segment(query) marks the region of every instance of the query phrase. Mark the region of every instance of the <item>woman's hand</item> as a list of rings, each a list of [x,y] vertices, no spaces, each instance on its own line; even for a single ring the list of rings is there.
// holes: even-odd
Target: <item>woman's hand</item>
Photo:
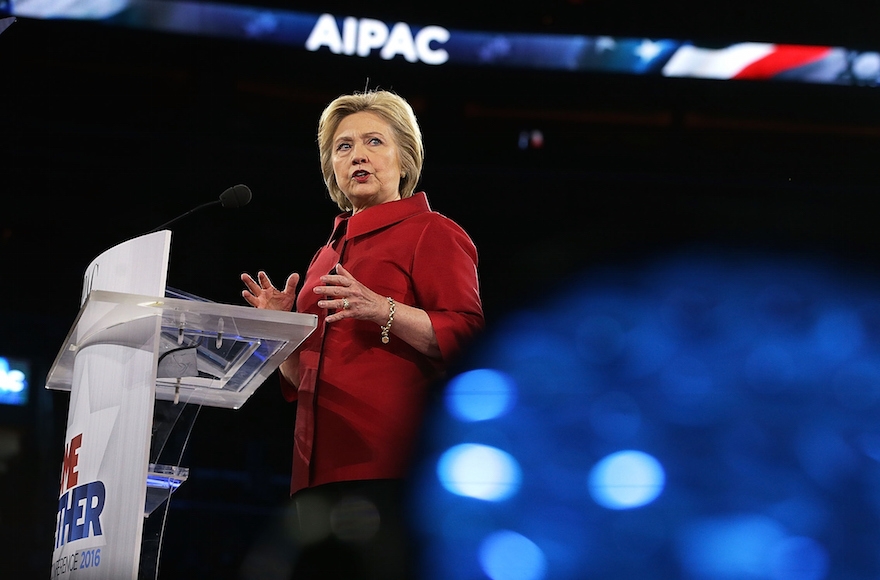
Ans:
[[[374,292],[359,282],[346,270],[339,264],[335,269],[337,273],[325,275],[320,278],[322,285],[314,287],[314,293],[328,298],[318,301],[318,307],[337,310],[334,314],[327,316],[326,323],[332,323],[347,318],[352,318],[372,321],[380,325],[384,325],[388,319],[389,311],[389,304],[388,299]]]
[[[287,279],[284,289],[279,290],[273,286],[267,274],[263,271],[258,271],[257,282],[248,273],[242,273],[241,278],[246,287],[242,292],[242,297],[251,305],[257,308],[285,311],[293,311],[296,299],[296,289],[300,276],[296,273],[291,274]]]
[[[369,320],[381,326],[387,325],[391,306],[387,298],[374,292],[359,282],[340,265],[336,266],[336,274],[321,276],[322,285],[314,288],[314,293],[327,297],[317,302],[320,308],[334,309],[337,311],[325,319],[328,324],[348,318]],[[418,307],[395,303],[395,313],[391,333],[420,352],[432,358],[440,358],[441,354],[435,333],[428,313]],[[380,335],[377,328],[377,344]]]

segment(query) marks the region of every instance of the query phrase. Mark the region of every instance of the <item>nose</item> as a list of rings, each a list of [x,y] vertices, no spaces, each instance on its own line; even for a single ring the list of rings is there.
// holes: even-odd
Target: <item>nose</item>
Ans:
[[[356,144],[353,148],[351,159],[353,164],[361,164],[367,162],[367,157],[360,146]]]

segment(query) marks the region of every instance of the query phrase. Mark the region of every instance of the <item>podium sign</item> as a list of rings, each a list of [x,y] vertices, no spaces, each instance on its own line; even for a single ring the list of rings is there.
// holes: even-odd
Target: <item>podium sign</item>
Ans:
[[[143,523],[143,506],[146,500],[146,480],[156,376],[155,353],[158,347],[160,322],[154,317],[140,319],[136,324],[119,327],[113,338],[100,341],[81,341],[73,360],[71,382],[72,389],[68,417],[52,566],[52,578],[98,579],[137,578]],[[123,243],[101,254],[88,267],[84,278],[83,303],[93,289],[164,295],[170,251],[170,232],[162,231]],[[101,319],[108,307],[88,312],[78,321],[86,327]]]
[[[158,335],[156,322],[146,320],[130,331],[129,344],[96,344],[87,346],[77,355],[73,382],[79,386],[72,391],[66,438],[53,556],[53,577],[62,577],[66,570],[70,578],[136,578],[138,562],[131,554],[139,554],[143,521],[143,505],[146,500],[146,481],[155,381],[154,345]]]
[[[102,254],[86,270],[81,309],[48,375],[46,388],[71,391],[56,527],[51,578],[130,580],[157,574],[158,561],[142,565],[144,519],[186,478],[188,470],[177,465],[183,450],[175,451],[174,466],[157,464],[181,413],[168,409],[204,405],[238,409],[256,389],[317,326],[316,316],[215,303],[165,288],[171,232],[163,231],[124,242]],[[167,488],[166,495],[147,492],[159,481]],[[156,399],[164,403],[160,413],[156,407]],[[161,545],[161,530],[156,545]]]

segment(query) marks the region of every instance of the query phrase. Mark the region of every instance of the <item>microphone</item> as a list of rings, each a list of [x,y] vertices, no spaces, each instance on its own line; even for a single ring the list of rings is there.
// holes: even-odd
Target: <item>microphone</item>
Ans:
[[[225,208],[236,208],[241,207],[249,203],[252,197],[251,190],[245,185],[239,184],[228,188],[220,194],[219,199],[209,202],[200,205],[147,232],[147,234],[154,233],[183,218],[194,212],[209,206],[220,204]]]
[[[246,185],[240,184],[226,189],[219,197],[219,202],[226,208],[234,208],[241,207],[249,203],[252,197],[251,191]]]

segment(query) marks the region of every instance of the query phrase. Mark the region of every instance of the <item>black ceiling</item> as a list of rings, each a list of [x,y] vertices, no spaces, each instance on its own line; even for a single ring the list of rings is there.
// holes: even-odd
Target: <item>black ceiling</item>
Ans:
[[[7,273],[29,285],[5,284],[1,302],[37,308],[66,319],[76,314],[82,270],[97,253],[121,240],[146,231],[242,182],[254,189],[254,203],[236,212],[210,211],[176,224],[170,283],[217,300],[238,300],[237,273],[265,266],[278,277],[304,267],[336,210],[322,191],[314,138],[315,121],[322,107],[336,95],[368,87],[393,89],[412,101],[423,123],[428,153],[423,183],[435,207],[466,225],[481,247],[486,292],[499,313],[538,287],[566,260],[574,268],[685,243],[717,242],[841,252],[872,260],[877,243],[872,220],[876,147],[880,130],[876,88],[797,84],[680,80],[614,75],[425,66],[304,52],[295,48],[110,27],[94,23],[20,19],[0,37],[0,65],[4,71],[2,165],[7,198],[16,202],[0,215],[0,257]],[[828,8],[812,3],[761,6],[744,3],[634,7],[611,2],[561,1],[479,13],[389,3],[371,16],[437,22],[450,27],[489,28],[720,39],[778,39],[808,43],[867,44],[872,14],[842,3]],[[541,150],[521,151],[517,145],[520,132],[541,129],[546,141]],[[276,5],[310,12],[309,3]]]

